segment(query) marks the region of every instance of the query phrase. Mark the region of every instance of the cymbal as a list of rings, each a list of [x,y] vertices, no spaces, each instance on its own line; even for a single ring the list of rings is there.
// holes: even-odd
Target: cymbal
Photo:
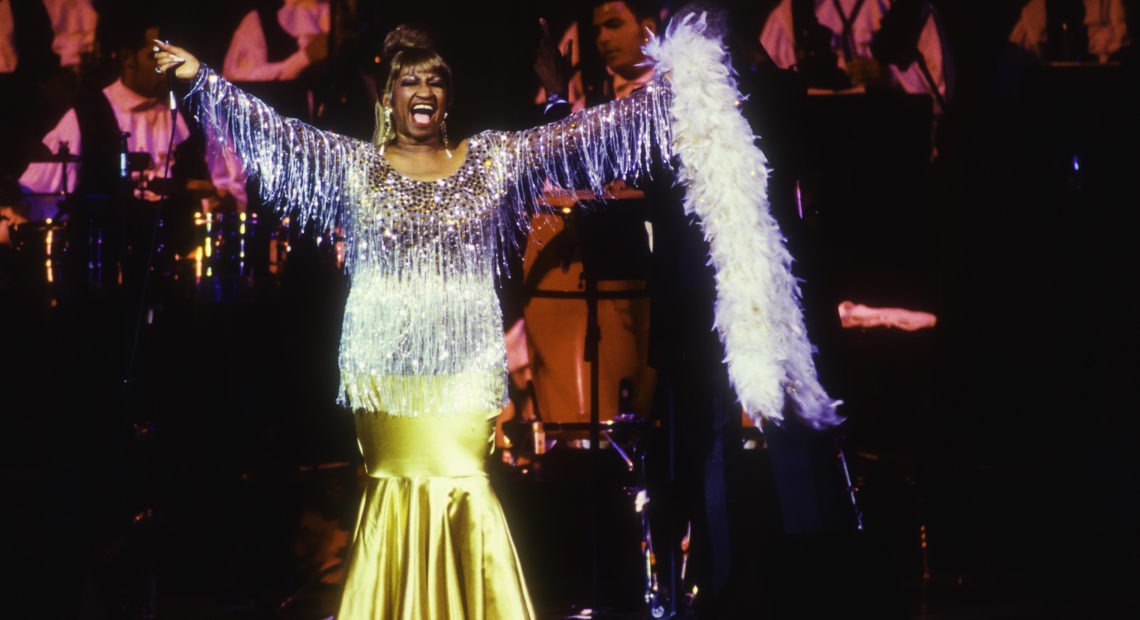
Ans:
[[[193,179],[176,179],[159,177],[148,180],[146,188],[155,194],[164,195],[183,194],[191,198],[208,198],[217,194],[217,190],[211,182]]]
[[[81,160],[78,155],[67,153],[36,152],[28,161],[30,163],[77,163]]]

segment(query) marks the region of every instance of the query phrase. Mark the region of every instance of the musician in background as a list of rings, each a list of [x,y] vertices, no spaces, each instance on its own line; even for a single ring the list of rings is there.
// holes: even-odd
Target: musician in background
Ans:
[[[38,139],[51,124],[42,122],[44,108],[52,103],[43,95],[45,85],[49,84],[60,71],[60,58],[52,49],[53,32],[51,17],[42,0],[0,0],[0,92],[6,94],[0,100],[0,174],[19,175]]]
[[[760,41],[767,53],[780,69],[799,68],[806,57],[818,59],[829,50],[847,79],[828,78],[828,83],[812,85],[819,89],[838,91],[890,88],[909,93],[926,93],[934,99],[936,116],[941,113],[952,93],[954,81],[950,54],[936,11],[928,0],[782,0],[771,12],[760,34]],[[828,48],[819,49],[824,42]]]
[[[59,57],[61,67],[78,74],[85,62],[92,57],[95,51],[96,29],[99,19],[98,13],[93,6],[91,0],[43,0],[50,16],[54,33],[52,48]]]
[[[655,377],[647,362],[648,350],[649,301],[645,291],[650,245],[644,221],[646,206],[643,192],[619,181],[610,185],[607,200],[619,201],[612,207],[600,206],[594,195],[569,188],[550,188],[546,199],[562,209],[562,216],[547,214],[537,216],[524,255],[524,321],[539,416],[546,421],[583,422],[591,420],[591,363],[598,365],[599,420],[612,420],[618,412],[648,417]],[[604,80],[588,85],[597,96],[587,99],[582,88],[582,74],[569,63],[565,38],[561,50],[548,41],[535,67],[544,94],[541,109],[547,122],[588,106],[627,96],[651,82],[654,73],[640,47],[657,27],[653,1],[643,2],[594,2],[588,33],[598,30],[596,49],[584,54],[604,67]],[[596,300],[596,315],[600,336],[595,359],[590,361],[587,346],[588,301],[544,298],[542,293],[552,291],[587,294],[587,279],[594,279],[603,298]],[[620,397],[623,379],[632,388],[623,412]],[[577,25],[567,31],[577,33]]]
[[[188,223],[194,209],[241,208],[245,201],[244,183],[238,180],[238,168],[221,153],[205,155],[203,139],[192,130],[182,109],[173,114],[169,102],[169,83],[164,75],[157,73],[151,53],[152,41],[160,36],[159,27],[140,17],[109,33],[108,48],[113,49],[118,71],[114,82],[81,93],[73,106],[43,138],[41,152],[18,179],[28,198],[33,221],[59,217],[58,195],[78,194],[80,198],[114,196],[124,176],[121,155],[129,152],[127,165],[133,197],[141,203],[156,202],[165,194],[176,194],[188,211],[170,215]],[[67,153],[78,158],[70,162]]]
[[[239,84],[248,91],[264,99],[284,114],[312,123],[315,115],[312,87],[316,77],[329,55],[330,8],[328,0],[257,0],[256,7],[245,15],[231,37],[224,61],[222,74],[226,79]]]
[[[1009,34],[1010,42],[1024,49],[1038,60],[1056,62],[1084,62],[1102,64],[1113,61],[1120,51],[1128,45],[1130,38],[1127,22],[1127,8],[1124,0],[1070,0],[1064,1],[1030,0],[1023,5],[1018,20]]]

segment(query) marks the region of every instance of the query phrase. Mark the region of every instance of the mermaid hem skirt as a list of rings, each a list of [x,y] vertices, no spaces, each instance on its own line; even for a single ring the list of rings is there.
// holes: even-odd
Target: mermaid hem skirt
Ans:
[[[503,511],[484,470],[494,420],[486,414],[451,416],[402,417],[358,411],[356,418],[357,434],[368,475],[348,559],[348,570],[337,620],[513,619],[528,620],[535,616],[517,554]]]

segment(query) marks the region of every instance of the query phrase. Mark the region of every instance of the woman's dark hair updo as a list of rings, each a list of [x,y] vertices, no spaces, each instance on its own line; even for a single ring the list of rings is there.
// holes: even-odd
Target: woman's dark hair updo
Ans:
[[[382,147],[392,141],[395,136],[389,112],[385,109],[384,100],[386,96],[391,99],[396,79],[407,70],[435,73],[442,79],[446,94],[446,104],[449,108],[453,98],[453,81],[451,68],[435,48],[433,39],[427,31],[417,27],[401,24],[388,33],[384,38],[380,73],[378,77],[383,87],[377,94],[376,109],[376,122],[373,137],[373,143]]]
[[[451,68],[436,49],[433,38],[428,31],[418,27],[402,24],[397,26],[385,36],[383,47],[384,88],[381,92],[381,99],[384,94],[391,95],[396,78],[407,69],[437,73],[442,78],[448,97],[447,104],[451,103],[453,81]]]
[[[434,49],[435,45],[431,35],[427,31],[414,26],[403,24],[397,26],[384,37],[382,54],[387,58],[399,51],[406,48],[415,48]]]

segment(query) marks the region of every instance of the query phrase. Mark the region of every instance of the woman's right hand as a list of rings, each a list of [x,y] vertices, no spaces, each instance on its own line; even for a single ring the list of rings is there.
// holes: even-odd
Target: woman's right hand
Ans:
[[[200,61],[193,55],[184,49],[159,40],[154,40],[154,55],[158,71],[164,73],[173,67],[175,76],[184,80],[189,80],[196,75],[200,67]]]

